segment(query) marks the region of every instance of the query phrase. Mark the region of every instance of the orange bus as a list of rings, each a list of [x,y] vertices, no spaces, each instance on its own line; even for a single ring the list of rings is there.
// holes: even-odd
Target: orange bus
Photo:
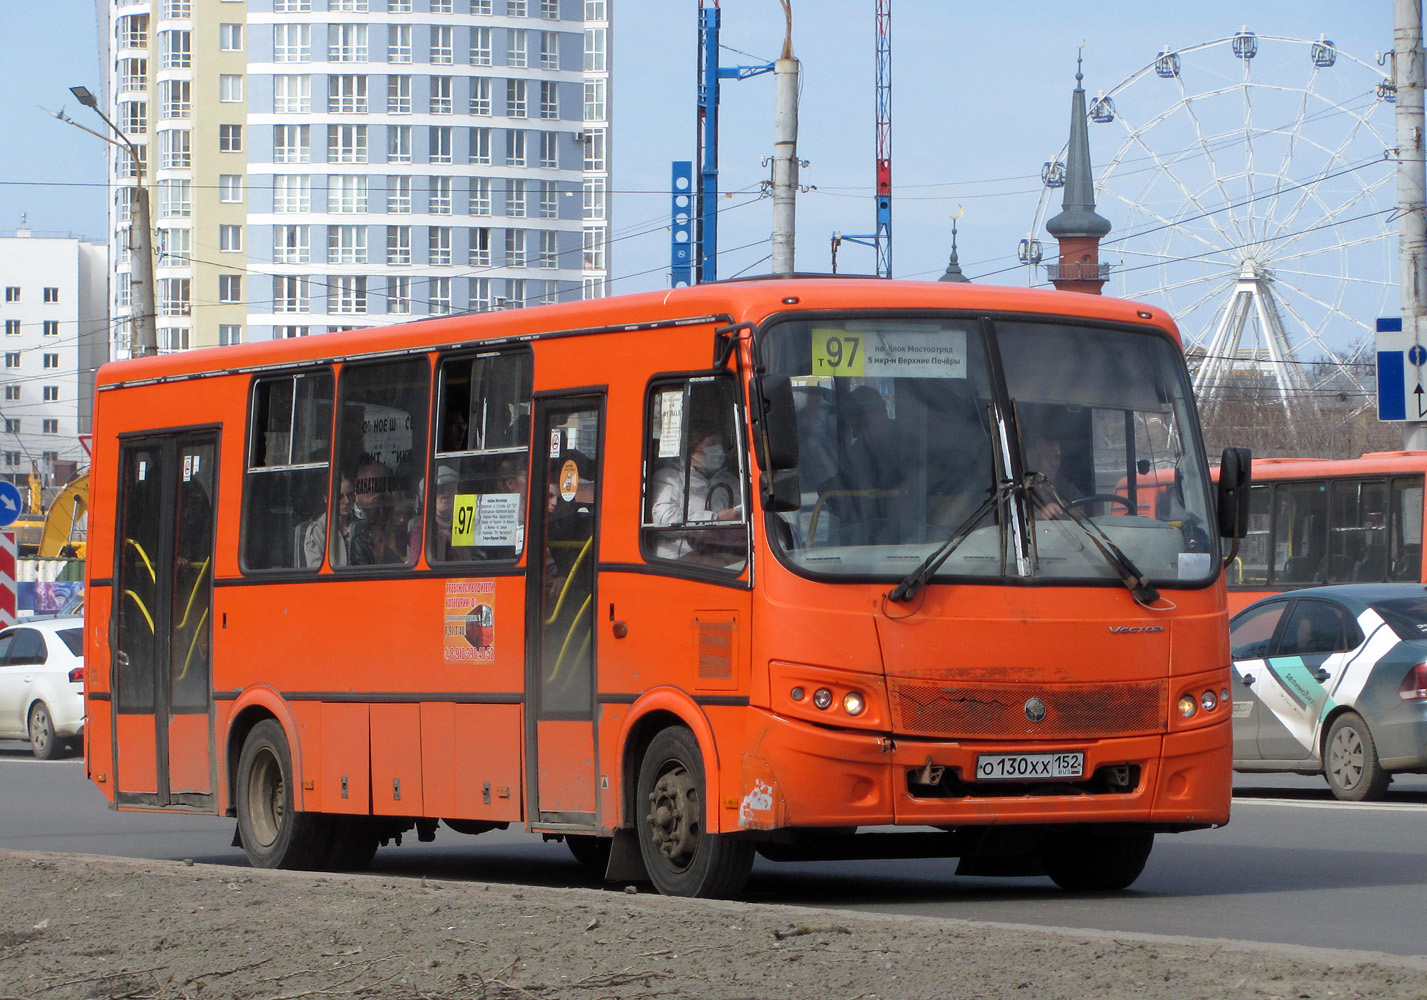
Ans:
[[[726,897],[743,887],[755,858],[958,856],[966,874],[1046,874],[1065,887],[1122,888],[1139,875],[1156,834],[1223,825],[1230,805],[1229,657],[1220,537],[1240,522],[1247,468],[1212,494],[1176,327],[1159,309],[1093,296],[935,283],[802,279],[735,282],[117,362],[98,373],[87,590],[87,772],[115,808],[232,815],[254,866],[356,870],[400,835],[517,827],[567,841],[576,858],[614,880],[650,880],[661,893]],[[1139,516],[1137,483],[1174,469],[1173,519]]]
[[[1336,460],[1293,458],[1260,459],[1255,462],[1248,531],[1227,576],[1233,610],[1238,610],[1262,596],[1304,587],[1359,582],[1422,582],[1423,497],[1427,452],[1371,452],[1356,459]]]

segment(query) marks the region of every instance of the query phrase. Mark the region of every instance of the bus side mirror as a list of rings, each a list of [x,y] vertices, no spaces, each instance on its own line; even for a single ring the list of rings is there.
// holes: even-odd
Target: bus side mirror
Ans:
[[[1243,539],[1247,532],[1249,517],[1251,470],[1251,453],[1248,448],[1228,447],[1223,450],[1219,469],[1217,503],[1217,520],[1220,537],[1236,539]]]
[[[768,472],[795,469],[799,460],[796,411],[790,378],[785,375],[763,375],[754,378],[755,405],[754,409],[755,455],[760,468]]]
[[[774,513],[795,512],[801,508],[801,488],[798,471],[790,469],[765,472],[760,475],[760,489],[763,507],[766,512]]]

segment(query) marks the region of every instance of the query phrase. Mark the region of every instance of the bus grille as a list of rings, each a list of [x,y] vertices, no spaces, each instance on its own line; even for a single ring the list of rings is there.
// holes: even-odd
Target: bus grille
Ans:
[[[956,686],[931,680],[889,680],[895,731],[905,734],[951,738],[999,738],[1030,736],[1047,739],[1088,739],[1162,732],[1167,720],[1167,681],[1156,681],[1115,684],[1062,686],[1042,684]],[[1037,697],[1047,706],[1044,719],[1038,723],[1029,722],[1025,710],[1026,702]]]

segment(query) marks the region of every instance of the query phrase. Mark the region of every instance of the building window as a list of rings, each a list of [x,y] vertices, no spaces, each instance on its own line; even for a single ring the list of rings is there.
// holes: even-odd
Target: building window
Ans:
[[[53,320],[43,320],[42,335],[46,337],[58,337],[60,332],[60,326],[59,321]]]
[[[486,228],[469,228],[468,233],[468,264],[472,266],[486,267],[491,265],[490,236],[490,230]]]
[[[17,385],[6,385],[4,388],[4,397],[6,401],[18,401],[21,397],[21,386]],[[44,387],[47,395],[51,387]],[[49,399],[48,394],[45,399]]]
[[[454,28],[449,25],[432,26],[431,34],[430,63],[435,64],[452,64],[454,60]],[[433,7],[432,13],[436,13]]]
[[[367,312],[367,278],[363,276],[336,276],[331,279],[333,284],[329,292],[330,311],[334,313],[349,314],[363,314]]]
[[[165,80],[159,82],[159,97],[162,119],[187,118],[191,115],[191,83],[186,80]]]
[[[512,218],[524,218],[526,214],[526,181],[517,179],[513,179],[507,182],[507,198],[506,215]]]
[[[522,130],[506,130],[506,166],[526,167],[526,132]]]
[[[449,126],[430,126],[429,131],[429,162],[433,164],[449,164],[453,162],[452,142],[453,138],[453,128]]]
[[[191,164],[191,132],[187,129],[171,129],[158,132],[159,158],[160,168],[181,169],[188,168]]]
[[[413,13],[412,0],[389,0],[388,5],[388,11],[392,13]]]
[[[368,127],[364,125],[328,125],[328,162],[337,163],[368,163]]]
[[[606,81],[602,79],[584,81],[584,100],[583,115],[585,121],[601,121],[605,119],[606,105]]]
[[[387,212],[391,214],[410,214],[412,210],[412,185],[410,176],[402,176],[388,175],[387,180]]]
[[[186,19],[192,17],[192,0],[163,0],[160,11],[160,17],[166,19]]]
[[[238,52],[244,49],[243,33],[243,25],[238,23],[220,23],[219,28],[220,51],[229,52]]]
[[[364,13],[369,12],[369,0],[331,0],[329,7],[330,11],[341,12],[347,12]]]
[[[363,75],[342,74],[328,76],[328,112],[333,113],[364,113],[368,112],[367,87],[367,77]]]
[[[188,350],[190,345],[189,336],[189,329],[185,327],[170,327],[160,331],[161,338],[164,342],[165,349],[169,351],[181,351]]]
[[[219,175],[219,202],[224,203],[241,203],[243,199],[243,177],[239,175],[225,175]]]
[[[310,227],[305,225],[280,225],[273,228],[274,263],[285,264],[304,264],[310,262]]]
[[[144,92],[147,87],[147,59],[132,58],[120,60],[118,64],[118,81],[117,92],[122,93]]]
[[[405,266],[411,264],[411,226],[387,226],[387,249],[386,264],[393,266]]]
[[[329,226],[328,233],[328,263],[343,264],[364,264],[368,262],[367,226],[351,225]]]
[[[56,353],[47,353],[43,355],[43,367],[49,369],[55,369],[59,368],[59,355]]]
[[[470,193],[468,214],[474,216],[490,216],[492,212],[492,188],[491,179],[486,177],[473,177],[470,181]]]
[[[527,16],[527,5],[526,0],[507,0],[507,15],[513,17],[523,17]]]
[[[408,114],[412,112],[412,77],[408,75],[390,75],[388,79],[388,88],[387,109],[388,113],[399,113]]]
[[[17,319],[5,319],[5,332],[6,336],[19,336],[21,333],[21,321]]]
[[[515,309],[524,307],[526,303],[526,281],[522,279],[507,279],[505,283],[506,289],[506,300],[503,306],[508,309]]]
[[[509,29],[507,33],[507,66],[511,68],[526,68],[528,64],[528,32],[523,29]]]
[[[396,126],[388,125],[387,130],[388,143],[387,148],[387,161],[394,163],[412,163],[412,127],[401,125]]]
[[[434,14],[450,14],[454,13],[454,7],[453,0],[430,0],[430,12]]]
[[[510,267],[527,267],[526,230],[511,228],[505,231],[505,266]]]
[[[310,163],[310,125],[275,125],[273,129],[274,163]]]
[[[311,211],[311,176],[304,174],[291,175],[277,174],[273,176],[274,213],[305,213]]]
[[[164,278],[158,280],[160,301],[159,310],[161,316],[186,316],[191,314],[190,278]]]
[[[601,227],[590,227],[583,230],[582,265],[583,269],[587,271],[593,270],[602,271],[605,267],[605,229]]]
[[[243,327],[238,324],[220,324],[218,328],[219,340],[219,346],[230,346],[243,343]]]
[[[602,27],[585,28],[584,35],[584,62],[583,67],[585,72],[603,72],[607,70],[606,46],[607,40],[607,30]]]
[[[492,29],[488,27],[477,27],[472,29],[471,40],[470,62],[474,66],[492,66]]]
[[[219,98],[221,103],[238,103],[243,101],[243,76],[239,74],[219,74]]]
[[[44,303],[57,303],[59,300],[59,287],[47,286],[43,288],[42,297]]]
[[[432,278],[429,282],[429,293],[428,308],[431,315],[446,315],[451,313],[451,279],[447,277]]]
[[[341,63],[366,62],[368,58],[368,24],[333,24],[328,26],[328,61]]]
[[[17,418],[5,418],[4,423],[4,432],[7,434],[19,434],[22,426],[21,420]]]
[[[558,167],[558,133],[549,131],[539,133],[540,139],[539,166],[543,168],[549,168],[553,169]]]
[[[552,230],[540,230],[539,267],[543,269],[554,269],[558,267],[557,233]]]
[[[275,313],[306,313],[310,311],[309,279],[303,275],[279,275],[273,277],[273,305]]]
[[[311,76],[278,75],[273,77],[274,95],[274,113],[311,113]]]
[[[308,336],[310,329],[308,326],[278,326],[274,328],[275,339],[291,339]]]
[[[118,123],[121,130],[128,134],[143,133],[147,128],[147,107],[144,101],[123,101],[118,104]]]
[[[557,32],[543,31],[540,33],[540,68],[548,70],[555,70],[559,68],[559,36]]]
[[[412,63],[412,25],[389,25],[388,30],[388,53],[387,62],[392,63]]]
[[[128,48],[145,49],[148,45],[148,37],[149,15],[146,13],[122,16],[116,19],[115,35],[117,47],[121,49]]]
[[[242,125],[234,124],[219,124],[219,137],[220,141],[219,148],[220,152],[242,152]]]
[[[8,466],[19,466],[21,463],[21,453],[17,451],[4,451],[5,464]]]
[[[471,79],[471,94],[469,111],[470,115],[489,116],[493,113],[491,79],[483,77]]]
[[[388,278],[387,305],[387,312],[393,314],[409,314],[411,310],[411,277],[397,276]]]
[[[492,161],[491,154],[491,129],[482,127],[471,128],[470,136],[469,163],[488,166]]]
[[[430,94],[429,109],[431,114],[453,114],[453,78],[448,76],[431,76],[430,81]]]
[[[191,33],[187,30],[166,30],[158,33],[159,51],[159,64],[161,69],[186,68],[191,67]]]
[[[452,214],[452,201],[453,179],[448,176],[434,176],[429,178],[428,197],[428,213],[433,214],[448,215]]]
[[[48,385],[43,387],[43,399],[47,402],[57,402],[60,398],[60,387],[55,385]],[[19,399],[19,387],[15,386],[16,394],[15,398]]]
[[[21,354],[18,352],[5,352],[5,368],[19,368],[21,365]]]
[[[184,228],[160,228],[157,232],[159,265],[180,265],[188,263],[191,259],[191,230]]]
[[[42,420],[42,432],[46,434],[59,434],[59,419],[46,418]]]
[[[475,15],[489,15],[493,14],[493,0],[470,0],[470,12]]]
[[[491,279],[486,278],[471,279],[468,304],[468,309],[473,312],[481,312],[490,311],[494,305]]]
[[[241,275],[221,274],[218,277],[218,298],[220,303],[238,303],[242,301],[241,291],[242,279]]]
[[[331,175],[329,179],[328,211],[335,214],[352,214],[368,212],[368,178],[364,175]]]
[[[428,233],[428,263],[432,266],[443,266],[452,264],[451,228],[443,226],[431,226]]]
[[[584,133],[585,137],[583,169],[587,171],[598,171],[603,172],[606,168],[606,133],[604,129],[586,129]]]
[[[606,216],[606,199],[607,181],[602,178],[588,178],[583,183],[583,219],[588,220],[603,220]]]
[[[311,0],[274,0],[273,5],[273,9],[275,13],[292,13],[307,12],[311,10]]]
[[[309,62],[311,58],[311,25],[302,23],[280,23],[274,25],[274,52],[273,57],[275,62]]]
[[[549,20],[559,20],[559,0],[540,0],[540,17]]]
[[[158,181],[159,201],[159,218],[187,217],[191,215],[191,181],[184,179],[167,179]]]
[[[243,248],[243,229],[242,225],[220,224],[219,231],[220,252],[241,252]]]
[[[506,111],[508,116],[514,118],[527,118],[527,105],[528,85],[526,80],[507,80],[507,92]]]

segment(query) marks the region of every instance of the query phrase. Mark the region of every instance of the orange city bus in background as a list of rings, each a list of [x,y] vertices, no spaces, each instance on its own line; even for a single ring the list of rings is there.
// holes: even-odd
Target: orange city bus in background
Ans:
[[[1237,556],[1227,570],[1231,609],[1237,611],[1263,596],[1304,587],[1359,582],[1422,582],[1423,499],[1427,452],[1372,452],[1355,459],[1268,458],[1254,461],[1248,529]]]
[[[230,815],[253,865],[355,870],[400,834],[518,827],[566,840],[578,860],[612,879],[649,880],[665,894],[730,895],[742,889],[757,852],[769,858],[958,856],[966,874],[1046,874],[1067,888],[1123,888],[1139,875],[1156,834],[1225,824],[1230,804],[1229,658],[1220,537],[1241,524],[1246,464],[1213,494],[1176,327],[1159,309],[1100,297],[937,283],[802,279],[736,282],[131,360],[103,366],[97,380],[87,591],[87,772],[115,808]],[[1139,513],[1138,483],[1174,469],[1173,509],[1163,519]]]

